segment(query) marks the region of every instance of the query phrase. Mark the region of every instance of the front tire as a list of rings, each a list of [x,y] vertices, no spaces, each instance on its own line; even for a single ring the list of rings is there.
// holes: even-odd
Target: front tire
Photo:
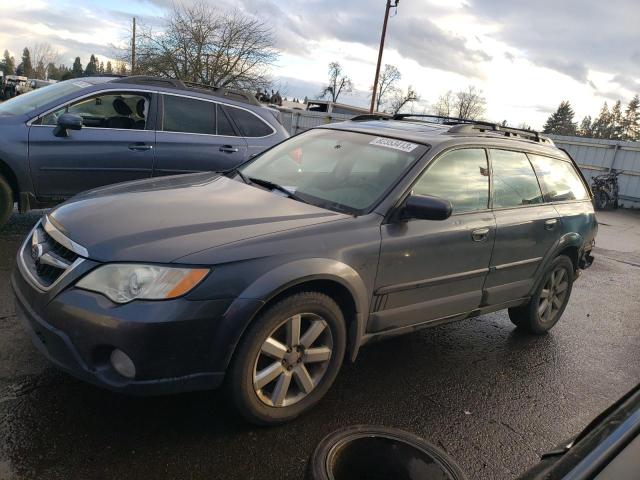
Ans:
[[[346,347],[346,329],[344,317],[337,303],[326,295],[318,292],[300,292],[286,297],[267,309],[250,327],[241,341],[230,370],[228,379],[231,396],[236,408],[248,421],[261,425],[274,425],[290,421],[313,407],[326,393],[333,383],[341,367]]]
[[[574,274],[574,267],[572,262],[566,255],[560,255],[553,260],[545,272],[541,283],[528,303],[522,306],[508,309],[508,313],[511,320],[517,327],[537,335],[543,334],[550,330],[559,320],[563,313],[569,300],[572,289]]]
[[[4,226],[13,212],[14,201],[13,192],[9,184],[4,177],[0,175],[0,229]]]

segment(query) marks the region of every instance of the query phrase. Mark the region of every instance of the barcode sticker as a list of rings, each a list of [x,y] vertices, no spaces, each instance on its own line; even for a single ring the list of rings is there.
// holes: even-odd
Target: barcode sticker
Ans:
[[[374,145],[393,149],[402,151],[407,153],[411,152],[419,146],[416,144],[401,140],[388,138],[384,137],[378,137],[368,143],[371,145]]]

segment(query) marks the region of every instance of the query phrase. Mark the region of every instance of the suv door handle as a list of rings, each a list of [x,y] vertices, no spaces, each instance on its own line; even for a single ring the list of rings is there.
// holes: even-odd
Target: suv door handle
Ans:
[[[552,230],[556,225],[558,221],[556,218],[552,218],[545,221],[545,229],[548,230]]]
[[[235,153],[239,151],[239,149],[230,145],[224,145],[219,148],[220,153],[221,152],[230,153]]]
[[[478,229],[474,230],[471,234],[473,241],[478,242],[484,241],[488,238],[488,234],[490,230],[488,227]]]
[[[129,150],[136,151],[148,151],[153,149],[153,145],[149,145],[141,142],[139,143],[135,143],[131,144],[128,146]]]

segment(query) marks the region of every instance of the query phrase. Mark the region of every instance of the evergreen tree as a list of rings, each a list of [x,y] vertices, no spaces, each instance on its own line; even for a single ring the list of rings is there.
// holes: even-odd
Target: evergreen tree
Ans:
[[[548,133],[560,135],[576,135],[576,125],[573,120],[575,114],[568,101],[562,101],[556,112],[553,113],[548,119],[544,127],[544,133]]]
[[[84,72],[83,67],[81,63],[80,57],[76,57],[73,64],[71,71],[72,78],[77,78],[83,76]]]
[[[611,111],[611,122],[610,129],[611,127],[609,138],[614,140],[618,140],[622,139],[623,129],[623,119],[621,102],[622,101],[618,100]]]
[[[22,63],[19,65],[17,74],[23,76],[30,78],[34,77],[34,70],[32,65],[30,52],[28,48],[24,48],[22,58]]]
[[[611,127],[611,114],[609,110],[607,102],[605,102],[602,108],[598,117],[594,121],[592,126],[593,134],[594,138],[606,139],[610,137],[612,128]]]
[[[640,141],[640,96],[636,95],[629,103],[626,109],[622,122],[622,139],[629,141]]]
[[[15,74],[15,59],[10,54],[8,50],[5,50],[3,59],[0,63],[0,70],[6,75],[11,75]]]
[[[578,134],[581,136],[586,137],[593,137],[592,119],[590,115],[584,117],[582,121],[578,130]]]
[[[96,57],[92,54],[84,72],[84,76],[96,76],[98,72],[98,61]]]
[[[106,67],[105,70],[105,74],[110,75],[114,74],[113,73],[113,69],[112,65],[110,61],[107,61]]]
[[[34,72],[34,76],[38,79],[42,79],[46,80],[47,78],[47,70],[42,60],[39,60]]]
[[[119,67],[118,70],[118,74],[121,75],[126,76],[127,74],[127,68],[126,64],[122,62]]]
[[[104,75],[105,73],[105,66],[103,61],[101,61],[98,68],[98,72],[100,75]]]

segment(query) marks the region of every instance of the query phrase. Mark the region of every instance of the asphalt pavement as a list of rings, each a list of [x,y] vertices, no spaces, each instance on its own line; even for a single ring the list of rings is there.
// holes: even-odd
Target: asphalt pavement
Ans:
[[[0,479],[172,479],[176,478],[239,479],[301,479],[309,456],[320,439],[337,428],[355,424],[379,424],[405,429],[438,445],[456,459],[470,479],[511,479],[535,463],[540,454],[579,431],[595,416],[640,381],[640,213],[610,212],[597,215],[601,223],[594,264],[575,284],[572,297],[560,323],[547,335],[535,338],[515,331],[505,311],[432,329],[365,347],[354,365],[346,365],[326,398],[311,413],[288,425],[275,428],[257,428],[243,422],[227,403],[223,392],[207,392],[164,397],[142,398],[117,395],[82,383],[56,370],[36,351],[16,320],[9,278],[17,248],[40,213],[14,217],[0,233]]]

